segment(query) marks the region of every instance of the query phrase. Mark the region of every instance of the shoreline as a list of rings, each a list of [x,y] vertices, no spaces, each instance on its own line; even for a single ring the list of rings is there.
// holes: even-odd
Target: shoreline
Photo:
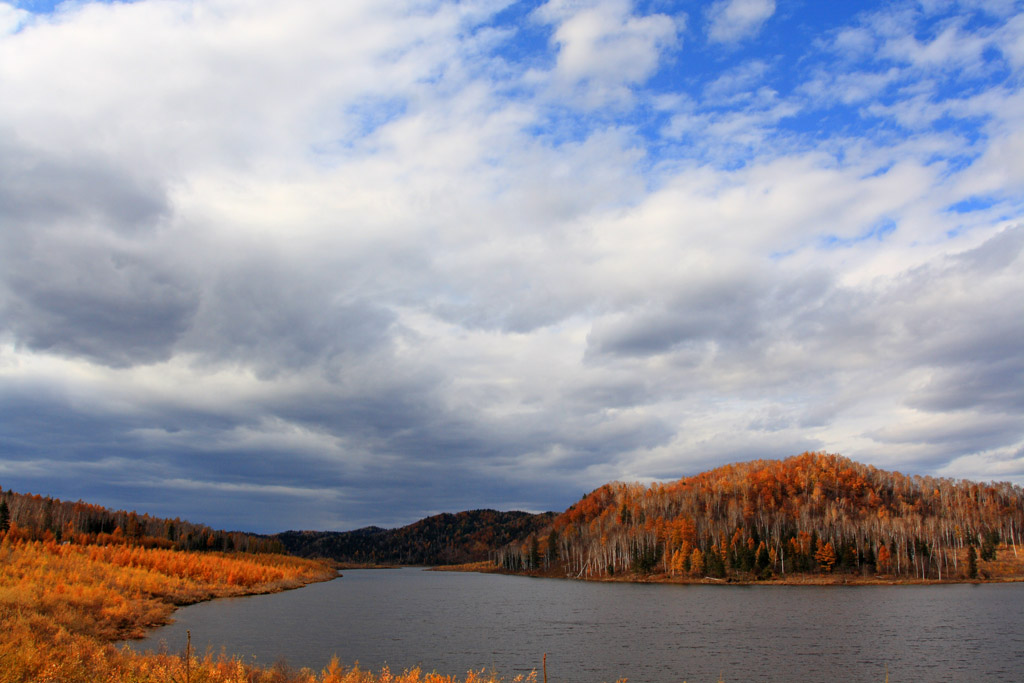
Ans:
[[[214,659],[201,653],[185,656],[156,651],[141,653],[133,641],[152,636],[157,628],[174,622],[178,608],[225,597],[245,597],[282,592],[338,578],[338,570],[333,564],[278,554],[201,552],[118,544],[77,544],[4,537],[0,543],[0,585],[3,589],[0,618],[5,627],[0,649],[4,681],[66,681],[70,683],[125,680],[156,682],[186,679],[180,676],[194,666],[196,672],[215,673],[226,667],[233,671],[256,672],[241,660]]]
[[[863,576],[848,574],[804,574],[760,580],[737,577],[716,578],[712,577],[672,577],[665,574],[622,574],[617,576],[585,577],[551,571],[530,571],[518,572],[506,570],[487,562],[478,562],[458,565],[431,566],[430,571],[464,572],[483,573],[601,583],[629,583],[683,585],[748,586],[904,586],[1019,583],[1024,581],[1024,575],[1014,575],[974,579],[959,578],[951,579],[903,579],[881,575]]]
[[[329,575],[325,572],[306,581],[282,582],[260,586],[255,586],[251,589],[233,589],[221,592],[214,592],[194,599],[190,596],[179,601],[158,599],[168,610],[160,616],[160,620],[139,626],[127,626],[130,631],[116,634],[114,638],[100,640],[122,648],[132,642],[147,639],[153,630],[172,624],[174,620],[173,615],[181,608],[222,599],[252,597],[274,594],[299,589],[317,583],[333,581],[343,576],[340,569],[328,561],[323,561],[325,568],[334,574]]]

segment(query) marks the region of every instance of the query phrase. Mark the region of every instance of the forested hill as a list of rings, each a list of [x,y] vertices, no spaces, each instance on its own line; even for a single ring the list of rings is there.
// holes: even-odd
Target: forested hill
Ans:
[[[998,551],[1016,560],[1024,514],[1024,491],[1010,483],[981,483],[905,475],[859,464],[839,455],[806,453],[780,461],[763,460],[730,465],[671,483],[651,485],[612,483],[595,490],[554,520],[550,526],[522,542],[505,547],[496,556],[504,568],[596,577],[625,573],[662,573],[671,577],[734,577],[745,580],[804,573],[875,574],[900,578],[943,579],[972,578],[1002,571],[995,559]]]
[[[114,510],[81,501],[72,502],[39,495],[17,493],[0,489],[0,532],[5,532],[8,539],[72,541],[82,545],[98,544],[102,545],[119,544],[185,550],[203,550],[283,553],[284,549],[278,540],[271,537],[234,531],[215,530],[207,526],[182,520],[155,517],[130,511]]]
[[[276,536],[291,554],[307,557],[324,557],[347,563],[370,564],[443,565],[487,560],[489,552],[516,540],[524,538],[551,524],[557,513],[532,514],[524,512],[500,512],[493,510],[474,510],[451,514],[446,513],[429,517],[404,527],[393,529],[373,527],[344,532],[288,531]]]

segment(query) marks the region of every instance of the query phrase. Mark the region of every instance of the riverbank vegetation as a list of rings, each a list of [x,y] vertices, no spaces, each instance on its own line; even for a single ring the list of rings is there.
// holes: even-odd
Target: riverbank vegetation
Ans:
[[[494,567],[507,571],[597,579],[708,581],[767,581],[797,583],[1024,580],[1024,549],[1018,549],[1024,517],[1024,491],[1010,483],[981,483],[905,475],[859,464],[838,455],[806,453],[780,461],[758,461],[730,465],[667,484],[608,484],[587,495],[545,529],[493,553]]]
[[[90,545],[25,538],[25,532],[16,528],[4,533],[0,545],[0,622],[4,627],[0,637],[0,680],[4,683],[19,681],[168,681],[166,659],[141,657],[115,648],[111,641],[141,636],[146,628],[167,622],[174,606],[224,596],[277,591],[333,577],[336,571],[323,564],[276,554],[247,554],[201,553],[120,544]]]
[[[248,535],[209,531],[213,543],[202,542],[203,551],[177,549],[178,539],[156,536],[147,531],[163,527],[163,521],[125,513],[124,520],[139,519],[142,529],[83,530],[78,524],[83,518],[97,520],[118,516],[102,508],[6,493],[0,501],[0,683],[458,683],[456,679],[415,670],[398,674],[386,670],[375,673],[341,665],[336,659],[323,671],[293,670],[281,664],[265,669],[222,654],[186,652],[184,642],[181,653],[140,654],[114,644],[118,640],[142,636],[146,629],[167,622],[176,606],[219,597],[274,592],[336,577],[336,569],[323,562],[279,554],[213,550],[224,539],[245,542]],[[495,676],[479,672],[466,675],[465,683],[497,683]],[[176,529],[186,529],[182,539],[204,527],[174,522]],[[65,520],[62,514],[77,507],[88,515]],[[63,528],[58,539],[53,526]]]

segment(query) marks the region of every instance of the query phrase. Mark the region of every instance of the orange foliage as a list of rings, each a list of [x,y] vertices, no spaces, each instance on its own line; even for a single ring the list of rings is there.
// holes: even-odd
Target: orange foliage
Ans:
[[[611,483],[593,491],[552,522],[561,535],[560,565],[551,571],[573,577],[633,574],[679,576],[679,558],[699,550],[718,578],[735,576],[744,579],[822,572],[859,576],[883,573],[902,578],[926,580],[963,580],[967,575],[962,559],[968,545],[1007,546],[1016,558],[1024,537],[1024,488],[1008,483],[981,483],[905,475],[879,470],[833,454],[805,453],[779,461],[763,460],[732,464],[666,484]],[[526,566],[520,549],[511,546],[495,551],[496,564],[515,571]],[[987,568],[991,578],[1008,577],[1008,565],[994,564]]]
[[[836,554],[831,542],[820,544],[815,554],[815,558],[818,563],[824,572],[831,572],[836,561]]]
[[[127,648],[118,649],[109,641],[143,634],[144,629],[165,622],[174,606],[215,597],[275,591],[333,577],[335,572],[322,563],[283,555],[201,553],[123,545],[84,545],[28,540],[14,527],[0,540],[0,683],[91,683],[95,681],[151,683],[186,680],[186,668],[192,682],[213,683],[459,683],[455,678],[414,670],[395,675],[386,669],[378,674],[341,666],[336,658],[320,673],[305,669],[292,672],[256,667],[228,657],[136,653]],[[464,683],[498,683],[498,679],[482,672],[469,672]],[[535,683],[535,675],[513,678],[518,683]]]
[[[884,543],[879,545],[877,556],[877,564],[879,572],[884,573],[888,573],[890,570],[890,565],[891,553]]]

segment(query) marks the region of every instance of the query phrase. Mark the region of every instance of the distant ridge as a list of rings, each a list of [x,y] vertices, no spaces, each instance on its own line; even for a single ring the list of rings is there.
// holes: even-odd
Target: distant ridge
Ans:
[[[625,574],[751,580],[806,574],[884,575],[903,580],[975,579],[1005,575],[1012,570],[997,563],[997,549],[1004,543],[1005,554],[1016,563],[1024,518],[1024,491],[1011,483],[981,483],[887,472],[833,454],[805,453],[782,460],[762,460],[728,465],[667,484],[610,483],[598,488],[553,520],[552,525],[498,551],[495,562],[507,570],[598,578]]]
[[[352,564],[442,565],[483,561],[489,559],[489,554],[498,548],[518,539],[524,538],[550,524],[557,514],[553,512],[534,514],[519,511],[505,512],[485,509],[435,515],[397,529],[385,529],[374,526],[343,532],[305,531],[286,531],[275,536],[290,553],[305,557],[321,557]]]

